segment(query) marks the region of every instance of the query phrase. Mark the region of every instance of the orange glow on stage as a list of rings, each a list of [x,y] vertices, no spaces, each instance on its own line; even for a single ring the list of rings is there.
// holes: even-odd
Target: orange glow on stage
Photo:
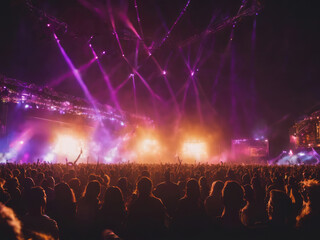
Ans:
[[[182,158],[188,161],[192,161],[201,162],[207,161],[208,156],[207,145],[205,142],[194,140],[190,141],[187,141],[183,143],[182,150]]]

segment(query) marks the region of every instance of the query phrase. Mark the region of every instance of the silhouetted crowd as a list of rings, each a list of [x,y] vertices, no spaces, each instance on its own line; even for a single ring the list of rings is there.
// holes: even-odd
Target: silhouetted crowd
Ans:
[[[203,164],[89,164],[14,164],[8,163],[0,165],[0,239],[9,240],[40,239],[99,239],[247,239],[309,239],[320,236],[320,166],[278,166],[222,164],[211,165]]]

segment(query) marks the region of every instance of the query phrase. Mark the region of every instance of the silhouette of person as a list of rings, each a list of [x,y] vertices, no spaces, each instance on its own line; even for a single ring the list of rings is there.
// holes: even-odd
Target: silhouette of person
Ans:
[[[111,230],[116,234],[119,236],[124,236],[124,226],[127,214],[127,213],[123,197],[120,188],[116,187],[108,187],[105,193],[104,200],[98,216],[100,229],[103,230],[107,229]]]
[[[46,196],[45,192],[42,187],[34,187],[30,189],[26,198],[27,202],[27,214],[22,217],[23,227],[23,232],[27,238],[31,237],[33,232],[43,233],[47,235],[51,236],[55,239],[59,239],[59,232],[57,222],[45,214],[46,202]]]
[[[212,219],[216,219],[217,216],[218,218],[222,214],[224,207],[222,199],[222,191],[224,184],[222,181],[218,180],[213,182],[211,188],[209,196],[206,198],[205,203],[205,207],[207,215]]]
[[[150,178],[146,177],[141,177],[137,184],[137,198],[129,205],[128,210],[128,226],[127,224],[128,235],[127,235],[129,239],[163,239],[165,235],[165,225],[166,211],[165,207],[160,199],[153,196],[152,191],[152,182]]]
[[[165,181],[157,185],[153,193],[156,197],[160,198],[165,206],[170,216],[173,216],[173,214],[176,209],[179,198],[179,189],[178,185],[172,182],[171,179],[171,175],[170,170],[167,170],[164,175],[165,179]]]
[[[173,219],[172,225],[172,229],[177,236],[177,238],[195,238],[198,234],[198,238],[200,238],[201,234],[206,234],[207,223],[207,219],[203,202],[201,198],[200,192],[200,188],[197,179],[191,179],[187,181],[186,190],[186,194],[183,198],[179,200],[176,212]]]

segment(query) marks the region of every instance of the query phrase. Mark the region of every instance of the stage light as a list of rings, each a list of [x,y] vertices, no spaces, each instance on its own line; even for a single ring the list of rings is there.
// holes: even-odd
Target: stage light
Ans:
[[[22,141],[18,142],[22,145],[24,144],[24,141]]]
[[[168,74],[167,73],[165,70],[161,73],[164,75]]]
[[[90,49],[92,46],[92,44],[89,44]]]
[[[194,71],[192,71],[191,74],[191,76],[194,76]]]
[[[68,135],[59,135],[56,140],[55,146],[53,152],[59,155],[62,155],[68,157],[76,157],[79,153],[82,148],[83,150],[83,142],[84,142],[81,138]]]
[[[182,154],[184,158],[195,160],[197,161],[204,160],[208,157],[207,148],[207,146],[205,142],[197,141],[187,141],[183,144],[182,149]]]
[[[124,122],[121,121],[120,124],[122,126],[126,125],[124,123]]]
[[[141,140],[138,146],[138,152],[143,155],[155,155],[160,153],[161,148],[159,143],[156,139],[152,138],[146,138]]]
[[[107,51],[103,51],[102,54],[104,55],[106,52]]]
[[[25,109],[28,109],[29,107],[29,105],[27,103],[25,106]]]
[[[48,23],[47,26],[48,27],[52,26]]]

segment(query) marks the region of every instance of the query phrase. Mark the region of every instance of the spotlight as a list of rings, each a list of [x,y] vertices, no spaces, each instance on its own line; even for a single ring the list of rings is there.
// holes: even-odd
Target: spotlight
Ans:
[[[194,76],[194,71],[192,71],[191,74],[191,76]]]
[[[164,75],[166,75],[167,73],[164,69],[162,73]]]
[[[48,27],[50,27],[52,25],[48,23],[47,26]]]
[[[25,109],[28,109],[30,107],[27,103],[25,106]]]
[[[18,142],[22,145],[24,144],[24,141],[22,141]]]
[[[146,138],[141,140],[138,146],[138,152],[143,155],[155,155],[160,153],[160,145],[158,141],[156,139],[152,138]]]
[[[198,161],[201,160],[206,160],[204,159],[208,157],[207,148],[207,146],[205,142],[195,141],[188,141],[184,143],[182,147],[182,155],[186,158],[193,159]]]
[[[102,54],[104,55],[106,52],[107,51],[103,51]]]
[[[78,155],[82,147],[84,140],[78,137],[76,137],[68,135],[59,135],[56,140],[55,146],[54,149],[54,153],[59,154],[57,155],[69,156],[73,157]]]
[[[92,46],[91,42],[89,45],[90,49]]]

